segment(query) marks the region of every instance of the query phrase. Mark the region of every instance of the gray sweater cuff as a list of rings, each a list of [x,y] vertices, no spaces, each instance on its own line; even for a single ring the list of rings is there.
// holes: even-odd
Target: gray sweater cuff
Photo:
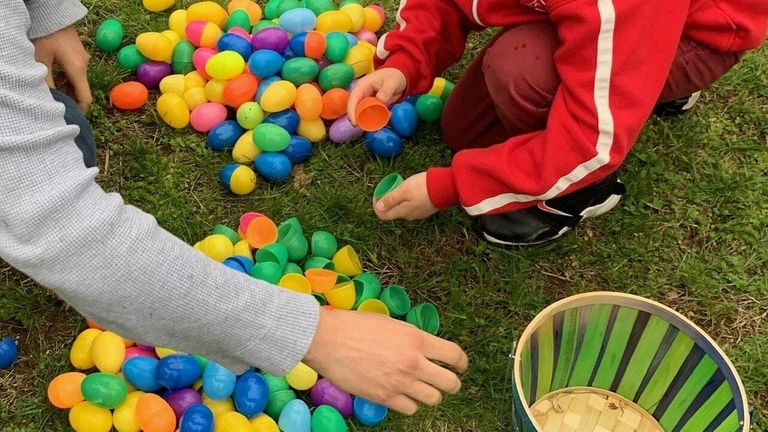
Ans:
[[[29,0],[26,4],[30,19],[30,27],[28,32],[28,36],[31,40],[47,36],[71,25],[83,18],[86,14],[88,10],[81,4],[79,0]]]

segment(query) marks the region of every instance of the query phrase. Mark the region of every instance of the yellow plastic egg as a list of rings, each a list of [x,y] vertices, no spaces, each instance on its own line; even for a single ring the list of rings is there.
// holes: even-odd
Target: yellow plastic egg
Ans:
[[[324,122],[319,118],[310,120],[300,119],[297,134],[313,142],[318,142],[325,138],[326,134],[326,128]]]
[[[204,88],[208,80],[202,76],[199,72],[195,71],[191,71],[185,75],[185,89],[189,89],[198,87],[200,88]]]
[[[350,16],[343,12],[335,10],[327,11],[322,13],[317,17],[316,30],[326,34],[334,31],[343,32],[349,32],[351,29],[353,24]]]
[[[285,378],[289,385],[295,389],[301,391],[310,389],[317,381],[318,377],[318,373],[313,369],[302,362],[299,362],[294,368],[285,375]]]
[[[152,12],[160,12],[168,9],[175,4],[175,0],[143,0],[143,6],[148,10]]]
[[[279,428],[276,422],[270,417],[266,414],[262,413],[250,420],[252,432],[279,432]]]
[[[228,81],[222,80],[212,79],[206,84],[205,89],[205,95],[208,101],[212,102],[223,103],[224,99],[223,94],[224,89]]]
[[[177,354],[177,351],[174,350],[169,348],[160,347],[156,347],[155,350],[156,353],[159,358],[163,358],[168,356],[170,355]]]
[[[251,424],[247,418],[241,414],[233,411],[234,412],[227,412],[215,417],[215,432],[252,432]]]
[[[225,413],[235,411],[234,401],[230,397],[219,401],[211,399],[207,394],[202,394],[202,400],[203,404],[207,406],[211,410],[215,418]]]
[[[170,58],[173,52],[173,42],[164,35],[156,32],[147,32],[139,35],[136,39],[136,45],[139,51],[146,57],[152,60],[159,61],[164,61]]]
[[[189,110],[192,111],[198,106],[208,102],[208,100],[205,93],[205,89],[201,87],[196,88],[192,88],[185,91],[183,98]]]
[[[364,8],[360,4],[354,3],[350,3],[338,9],[349,16],[352,24],[350,31],[355,32],[359,31],[363,27],[365,20],[365,15]]]
[[[253,256],[252,251],[247,241],[248,240],[242,240],[234,245],[234,255],[239,256],[244,256],[252,259]]]
[[[227,258],[233,256],[234,247],[230,239],[222,234],[213,234],[203,239],[203,245],[204,253],[211,258],[222,263]]]
[[[254,144],[252,136],[253,136],[253,130],[248,130],[238,139],[232,151],[232,156],[234,161],[243,164],[252,164],[255,159],[262,151]],[[234,255],[239,255],[236,250]],[[247,254],[244,256],[248,256],[251,254]]]
[[[138,432],[141,430],[136,413],[136,407],[138,400],[145,392],[140,391],[134,391],[129,393],[123,403],[114,410],[113,417],[114,428],[119,432]]]
[[[196,3],[187,8],[187,22],[198,21],[198,20],[211,22],[217,25],[219,28],[223,28],[226,24],[228,14],[226,10],[218,4],[212,1],[205,1]]]
[[[109,331],[105,331],[95,337],[93,341],[91,349],[91,353],[93,360],[95,366],[102,372],[115,374],[120,371],[125,357],[126,349],[122,339],[119,335]]]
[[[231,174],[229,181],[229,189],[234,193],[238,195],[245,195],[251,193],[255,189],[257,180],[256,174],[250,166],[240,165]]]
[[[161,33],[161,34],[167,37],[172,43],[172,47],[174,48],[181,39],[181,37],[175,32],[171,30],[166,30],[162,32]],[[167,58],[164,61],[168,63],[172,63],[173,48],[171,51],[171,55]]]
[[[297,93],[297,89],[293,83],[285,80],[280,80],[270,85],[261,97],[260,105],[265,111],[275,113],[290,108],[296,100]]]
[[[81,370],[86,370],[94,367],[93,358],[91,352],[93,341],[103,331],[96,329],[88,329],[84,331],[76,338],[70,351],[70,361],[75,368]]]
[[[186,83],[185,76],[181,74],[174,74],[165,77],[161,81],[159,85],[160,92],[163,94],[170,93],[174,93],[182,97],[185,91],[185,87]]]
[[[187,11],[183,9],[180,9],[173,12],[169,17],[169,29],[177,33],[182,40],[186,39],[187,13]]]
[[[373,60],[367,48],[359,45],[356,45],[349,50],[344,62],[353,68],[355,78],[358,78],[370,72],[373,66]]]
[[[190,119],[190,112],[184,99],[179,95],[175,93],[165,93],[158,98],[157,103],[157,111],[166,124],[174,128],[179,129],[186,127],[189,123]]]
[[[89,402],[85,401],[79,403],[72,408],[69,413],[69,421],[72,428],[77,432],[109,432],[112,427],[112,415],[109,409],[99,407]]]
[[[213,78],[221,80],[229,80],[241,74],[245,67],[245,61],[239,54],[233,51],[223,51],[212,56],[205,65],[205,72]]]
[[[378,32],[381,28],[383,24],[383,21],[380,14],[377,11],[370,7],[367,6],[363,8],[364,10],[364,22],[363,26],[364,28],[373,32]]]

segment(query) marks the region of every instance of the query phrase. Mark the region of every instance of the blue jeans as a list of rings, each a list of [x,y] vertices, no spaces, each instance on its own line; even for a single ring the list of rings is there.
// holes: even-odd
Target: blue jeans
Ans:
[[[78,135],[75,139],[75,143],[82,153],[85,166],[89,168],[96,166],[96,145],[91,126],[77,103],[68,96],[55,89],[51,89],[53,99],[65,105],[65,113],[64,117],[65,121],[68,125],[75,125],[79,127],[80,131]]]

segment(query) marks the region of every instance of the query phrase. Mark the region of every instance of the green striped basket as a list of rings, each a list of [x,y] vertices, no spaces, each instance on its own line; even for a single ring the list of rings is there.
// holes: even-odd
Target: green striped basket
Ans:
[[[580,431],[602,431],[729,432],[749,430],[750,422],[745,389],[731,362],[713,340],[692,322],[666,306],[640,297],[619,293],[598,292],[577,295],[558,302],[543,310],[524,331],[516,347],[512,362],[513,427],[519,432]]]

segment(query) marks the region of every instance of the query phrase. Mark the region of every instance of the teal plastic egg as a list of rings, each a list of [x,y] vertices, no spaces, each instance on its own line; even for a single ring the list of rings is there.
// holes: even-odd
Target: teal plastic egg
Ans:
[[[117,19],[108,19],[99,26],[96,32],[95,41],[98,48],[106,52],[114,52],[119,48],[124,36],[124,30],[122,24]]]
[[[202,389],[211,399],[219,401],[228,398],[233,393],[236,383],[236,375],[228,369],[224,367],[220,364],[210,360],[202,376]]]
[[[121,48],[117,55],[118,63],[122,68],[134,73],[142,64],[149,60],[143,55],[142,55],[134,43]]]
[[[325,56],[331,63],[342,63],[346,57],[350,47],[349,41],[345,34],[340,32],[331,32],[326,35],[326,47]]]
[[[103,408],[113,409],[119,406],[126,398],[128,391],[127,385],[124,379],[114,374],[102,373],[89,374],[83,381],[81,385],[81,391],[85,399],[93,404]]]
[[[288,81],[297,86],[306,83],[312,82],[317,76],[320,71],[317,63],[312,59],[304,57],[296,57],[286,61],[282,66],[282,70],[281,74],[283,79]]]
[[[348,432],[348,427],[342,415],[334,408],[328,405],[322,405],[315,408],[311,421],[311,430],[314,432]]]
[[[278,424],[281,431],[286,432],[311,432],[311,415],[308,407],[303,400],[296,399],[287,403],[280,414]]]
[[[156,373],[158,360],[152,357],[138,356],[128,360],[123,364],[122,371],[126,380],[139,390],[147,392],[154,392],[162,388],[157,379]]]
[[[352,67],[344,63],[336,63],[328,66],[319,72],[318,82],[321,88],[325,91],[335,88],[347,88],[354,78],[354,71]]]

